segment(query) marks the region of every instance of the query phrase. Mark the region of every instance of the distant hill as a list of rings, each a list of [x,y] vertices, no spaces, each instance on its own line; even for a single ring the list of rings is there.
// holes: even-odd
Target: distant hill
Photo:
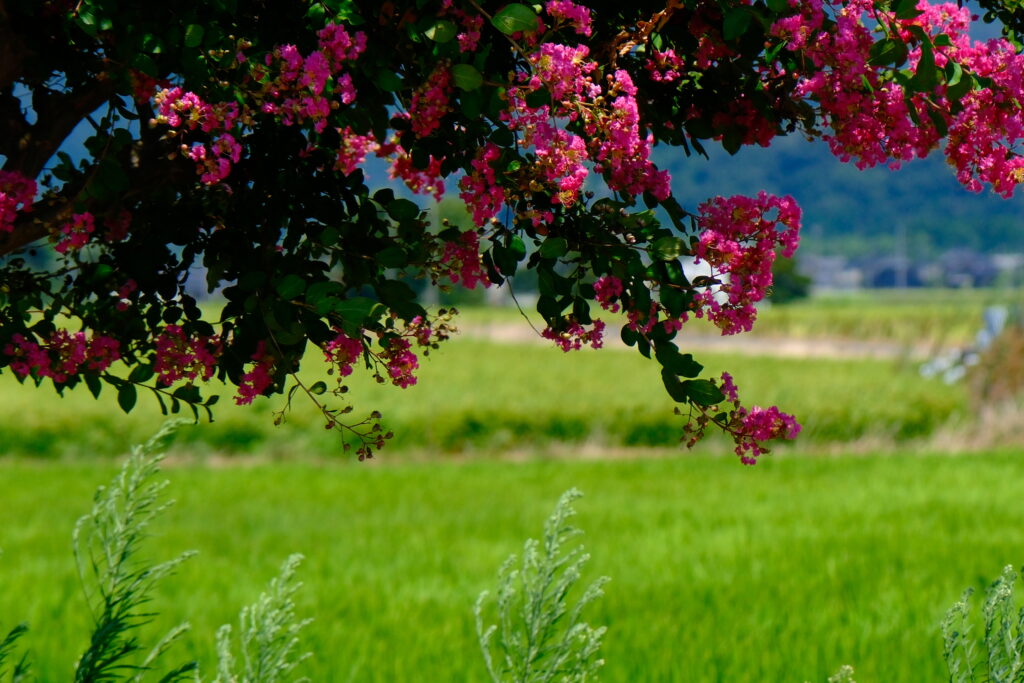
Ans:
[[[712,160],[694,156],[687,159],[679,150],[655,149],[655,159],[660,167],[671,170],[675,195],[689,210],[711,195],[753,194],[762,189],[775,194],[791,194],[804,209],[804,253],[837,254],[858,257],[892,253],[899,225],[905,225],[910,253],[927,257],[956,247],[986,252],[1024,252],[1024,189],[1007,201],[988,191],[982,194],[970,193],[957,182],[953,171],[938,152],[927,159],[906,163],[898,172],[883,167],[860,171],[852,164],[843,164],[833,157],[824,142],[810,143],[797,136],[778,139],[771,148],[747,147],[732,157],[714,144],[706,145]]]

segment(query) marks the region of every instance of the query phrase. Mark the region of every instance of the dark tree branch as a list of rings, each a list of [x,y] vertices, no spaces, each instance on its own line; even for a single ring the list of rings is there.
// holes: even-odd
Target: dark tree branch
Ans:
[[[160,146],[151,135],[147,145],[145,135],[143,140],[123,150],[118,161],[128,174],[131,185],[121,197],[129,203],[135,198],[144,197],[157,188],[194,181],[194,168],[178,159],[174,161],[161,152]],[[52,225],[68,218],[69,206],[84,187],[91,174],[88,168],[77,181],[64,185],[58,196],[44,198],[34,204],[31,211],[23,213],[15,222],[11,233],[0,233],[0,258],[12,253],[46,237]]]
[[[0,89],[0,154],[10,158],[18,148],[19,143],[29,131],[29,125],[22,113],[20,101],[13,94],[13,88]]]
[[[37,177],[65,140],[84,117],[93,112],[116,93],[114,85],[109,79],[83,85],[67,93],[37,90],[33,95],[33,103],[38,119],[32,126],[14,154],[9,156],[7,167],[14,169],[31,178]]]
[[[9,12],[4,0],[0,0],[0,90],[8,90],[22,73],[22,66],[26,58],[31,57],[32,51],[23,39],[11,24]]]

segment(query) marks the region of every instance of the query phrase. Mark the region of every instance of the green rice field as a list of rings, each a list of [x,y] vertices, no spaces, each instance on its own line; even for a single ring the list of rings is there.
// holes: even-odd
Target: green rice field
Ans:
[[[497,567],[534,535],[562,492],[576,486],[587,494],[576,506],[590,559],[587,578],[610,575],[605,597],[590,607],[589,621],[606,626],[603,681],[823,681],[845,663],[856,667],[858,682],[946,681],[938,625],[945,611],[968,585],[982,591],[1007,564],[1024,564],[1024,445],[1009,438],[994,448],[974,440],[983,430],[965,386],[923,378],[911,356],[798,358],[707,350],[695,354],[711,376],[730,370],[748,404],[778,404],[805,425],[800,440],[745,468],[719,438],[688,452],[678,445],[682,424],[660,383],[656,364],[620,347],[568,354],[541,344],[468,337],[452,339],[421,365],[419,385],[403,391],[356,375],[350,383],[356,417],[378,408],[396,438],[373,462],[359,463],[342,451],[336,432],[324,430],[314,407],[298,396],[285,424],[272,426],[281,396],[235,407],[227,387],[208,387],[222,396],[214,423],[183,428],[164,470],[177,503],[154,528],[146,553],[157,561],[193,548],[200,552],[159,588],[152,606],[160,615],[143,633],[151,637],[186,619],[193,627],[167,662],[197,657],[207,680],[213,678],[215,630],[253,600],[289,553],[304,553],[297,611],[314,619],[302,639],[313,655],[298,672],[316,681],[481,681],[487,678],[473,630],[472,606],[479,591],[494,588]],[[24,619],[38,681],[68,681],[76,657],[86,646],[90,623],[70,549],[71,528],[132,443],[144,440],[162,421],[155,400],[142,394],[133,413],[123,416],[110,392],[96,401],[83,389],[58,400],[50,387],[21,386],[5,373],[0,384],[0,633]],[[829,337],[910,345],[928,330],[970,339],[991,296],[971,292],[951,307],[936,293],[887,301],[818,299],[763,312],[764,338],[815,339]],[[468,311],[466,327],[517,324],[516,311]],[[327,379],[313,354],[302,378]]]
[[[376,409],[384,414],[384,425],[396,434],[387,450],[401,458],[412,452],[432,457],[583,446],[600,448],[669,447],[678,445],[683,422],[661,384],[657,364],[625,348],[567,354],[542,344],[503,344],[477,339],[453,339],[422,363],[418,385],[405,389],[378,385],[366,376],[353,375],[350,395],[357,417]],[[964,387],[921,377],[915,364],[889,359],[814,359],[757,357],[707,352],[696,354],[712,377],[728,369],[750,405],[776,405],[796,415],[804,426],[800,448],[849,443],[865,439],[897,444],[928,438],[942,428],[963,422],[971,412]],[[153,431],[162,420],[155,399],[142,392],[134,412],[126,417],[117,406],[112,391],[95,400],[83,387],[58,401],[49,386],[39,390],[4,377],[0,380],[0,399],[8,409],[0,418],[0,443],[8,455],[58,457],[120,452]],[[316,407],[299,393],[285,427],[274,428],[272,413],[285,404],[281,396],[257,399],[253,406],[235,407],[230,389],[212,382],[209,391],[223,395],[215,410],[216,421],[184,438],[197,454],[229,456],[251,454],[288,458],[341,456],[339,434],[325,431]],[[306,381],[325,380],[319,358],[309,357]]]
[[[857,668],[857,681],[945,681],[938,628],[943,612],[968,585],[981,589],[1007,564],[1024,561],[1024,463],[1018,450],[974,456],[777,457],[745,469],[732,458],[697,456],[633,460],[425,463],[363,465],[282,463],[222,468],[191,465],[168,470],[176,505],[149,542],[157,560],[193,547],[200,553],[164,585],[153,606],[161,610],[160,627],[188,619],[194,627],[177,654],[193,653],[210,673],[215,630],[256,594],[288,553],[304,552],[299,613],[315,618],[303,641],[316,654],[303,669],[315,681],[482,681],[486,676],[475,644],[471,608],[478,591],[493,585],[498,564],[534,535],[561,492],[575,485],[587,494],[577,505],[592,575],[612,576],[606,596],[589,611],[593,622],[607,625],[605,681],[822,681],[845,662]],[[69,549],[70,526],[87,509],[92,489],[113,471],[110,465],[9,461],[0,465],[0,544],[0,625],[27,619],[40,681],[65,681],[88,628]]]

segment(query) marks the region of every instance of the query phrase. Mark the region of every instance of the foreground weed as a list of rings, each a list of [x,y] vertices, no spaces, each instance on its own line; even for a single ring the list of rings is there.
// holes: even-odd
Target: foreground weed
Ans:
[[[977,681],[996,683],[1024,683],[1024,608],[1017,610],[1013,592],[1017,575],[1012,566],[1007,566],[1000,577],[991,587],[982,608],[985,635],[980,639],[971,638],[970,605],[971,589],[967,589],[960,600],[951,607],[943,621],[944,655],[949,672],[951,683],[973,683]]]
[[[157,613],[145,609],[155,586],[195,553],[188,552],[156,565],[140,557],[139,551],[153,520],[174,503],[161,499],[168,482],[154,482],[165,448],[181,422],[169,422],[144,445],[136,447],[112,483],[97,490],[91,511],[79,519],[73,532],[73,547],[86,600],[92,613],[94,626],[87,649],[75,662],[74,683],[95,683],[110,681],[140,681],[157,668],[157,661],[189,628],[187,622],[173,628],[145,654],[137,635],[139,628],[153,620]],[[300,631],[309,621],[295,621],[293,595],[300,585],[293,580],[302,557],[294,554],[283,564],[280,574],[254,604],[243,609],[240,616],[242,672],[235,674],[231,643],[231,625],[222,626],[217,635],[219,660],[217,683],[279,683],[310,653],[294,656]],[[20,623],[0,641],[0,681],[23,682],[30,680],[27,654],[21,657],[8,672],[7,662],[28,626]],[[201,683],[196,661],[190,661],[171,668],[157,678],[160,683],[169,683],[187,678]]]
[[[589,558],[580,545],[564,552],[563,544],[583,532],[570,525],[569,520],[576,513],[570,504],[582,495],[577,489],[571,489],[562,495],[553,513],[545,522],[543,542],[531,538],[525,542],[520,568],[515,568],[517,556],[511,555],[499,570],[497,596],[498,623],[484,627],[483,608],[488,596],[486,591],[479,596],[475,608],[477,634],[488,672],[495,683],[541,683],[554,680],[570,682],[594,680],[604,661],[597,656],[606,627],[594,628],[581,620],[583,608],[602,596],[607,577],[594,580],[571,608],[567,601],[568,594],[580,577],[582,568]],[[496,661],[492,639],[496,634],[499,656]]]
[[[13,683],[26,680],[30,670],[27,653],[23,654],[21,658],[15,663],[9,674],[7,669],[6,662],[13,652],[18,639],[26,633],[28,629],[26,624],[22,623],[12,628],[0,642],[0,680],[9,680]]]
[[[163,450],[178,426],[172,422],[166,425],[144,445],[135,447],[131,456],[111,484],[98,490],[91,511],[78,520],[73,533],[73,548],[86,598],[93,615],[95,625],[89,645],[76,664],[74,683],[86,683],[130,676],[134,682],[154,668],[157,660],[190,627],[184,623],[170,630],[149,652],[139,665],[127,661],[143,649],[135,633],[141,626],[151,621],[155,614],[143,610],[155,585],[195,553],[185,553],[165,562],[153,564],[138,558],[139,545],[146,537],[152,520],[172,505],[173,501],[161,502],[161,494],[169,482],[152,482],[154,475],[158,472]],[[163,675],[160,681],[176,681],[195,671],[197,664],[193,661],[179,665]]]
[[[283,680],[303,660],[312,655],[308,652],[293,658],[293,653],[299,642],[298,632],[312,620],[296,621],[292,596],[302,584],[294,581],[295,572],[303,557],[295,553],[285,561],[278,577],[271,581],[266,592],[253,604],[243,609],[240,616],[242,673],[235,673],[236,659],[232,650],[232,627],[226,623],[217,632],[218,675],[214,683],[276,683]]]

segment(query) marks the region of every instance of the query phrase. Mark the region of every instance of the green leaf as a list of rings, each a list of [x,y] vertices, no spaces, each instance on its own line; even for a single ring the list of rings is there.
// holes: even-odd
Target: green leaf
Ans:
[[[509,249],[516,260],[521,261],[526,255],[526,247],[524,241],[518,236],[513,236],[508,246]]]
[[[390,70],[385,69],[378,72],[374,80],[375,84],[382,90],[388,92],[393,92],[401,90],[403,86],[401,78]]]
[[[102,389],[102,384],[97,376],[90,374],[84,374],[84,380],[89,390],[92,394],[94,398],[98,398]]]
[[[537,16],[533,9],[520,3],[510,3],[491,18],[492,25],[504,34],[509,35],[519,32],[534,31],[537,27]]]
[[[558,258],[565,255],[568,251],[568,243],[565,238],[557,237],[548,237],[542,244],[539,250],[541,257],[546,258]]]
[[[538,298],[537,305],[537,311],[543,316],[546,321],[553,321],[561,315],[565,307],[562,301],[546,295],[543,295]]]
[[[726,14],[723,24],[723,38],[728,41],[737,39],[743,35],[749,28],[753,15],[746,7],[735,7]]]
[[[146,363],[137,365],[133,368],[128,378],[130,382],[138,383],[142,383],[147,381],[154,376],[155,372],[151,364]]]
[[[948,100],[952,102],[958,102],[968,92],[974,88],[974,80],[970,73],[964,73],[956,83],[949,84],[946,94]]]
[[[304,279],[298,275],[294,274],[288,274],[277,283],[276,288],[277,293],[282,299],[289,300],[296,298],[306,290],[306,283]]]
[[[620,331],[620,338],[626,345],[631,347],[636,345],[639,336],[638,332],[632,329],[627,325],[623,325]]]
[[[682,382],[682,386],[690,400],[701,405],[707,406],[717,404],[723,401],[725,397],[719,388],[709,380],[687,380]]]
[[[344,288],[340,283],[333,281],[319,281],[310,286],[306,292],[306,301],[317,309],[317,314],[324,315],[332,310],[334,297],[340,297],[344,292]]]
[[[670,370],[663,368],[661,374],[666,391],[673,400],[679,403],[685,403],[689,400],[689,396],[678,376]]]
[[[688,246],[686,241],[681,238],[672,236],[665,236],[654,241],[651,246],[651,253],[653,257],[662,261],[673,261],[688,253]]]
[[[126,383],[119,388],[117,398],[118,404],[125,413],[130,413],[137,400],[137,392],[134,384]]]
[[[913,87],[919,92],[930,93],[939,83],[939,72],[936,67],[933,49],[929,43],[922,43],[921,48],[921,55],[917,65],[916,72],[911,82]]]
[[[767,4],[770,10],[776,13],[782,14],[789,10],[789,4],[788,0],[767,0]]]
[[[154,60],[148,55],[141,53],[137,53],[130,59],[130,66],[150,76],[156,77],[159,76],[159,70]]]
[[[200,389],[194,385],[185,385],[178,388],[172,393],[172,397],[189,403],[197,403],[201,401]]]
[[[443,19],[438,21],[425,31],[425,35],[431,40],[438,43],[448,43],[456,37],[458,30],[455,24],[449,20]]]
[[[891,65],[896,68],[902,66],[906,62],[908,55],[907,45],[901,40],[890,38],[886,38],[873,44],[869,51],[870,56],[869,63],[874,66],[886,66]]]
[[[917,9],[917,0],[898,0],[893,5],[892,9],[895,13],[896,18],[905,20],[915,18],[923,14],[922,10]]]
[[[395,246],[389,246],[377,253],[376,258],[377,263],[386,268],[402,268],[408,264],[408,258],[405,252],[401,247]]]
[[[959,63],[952,61],[948,61],[945,70],[947,86],[951,87],[957,85],[961,80],[963,76],[963,69]]]
[[[948,125],[942,113],[929,106],[927,110],[928,115],[940,137],[945,137],[948,133]]]
[[[195,48],[201,45],[204,34],[204,27],[198,24],[190,24],[185,30],[184,45],[189,48]]]
[[[483,78],[480,72],[473,65],[467,64],[457,64],[452,66],[451,71],[455,85],[460,89],[466,91],[472,91],[480,88],[483,83]]]
[[[406,283],[396,280],[385,280],[373,286],[385,303],[396,303],[404,301],[413,301],[416,297],[415,291]]]
[[[325,393],[327,389],[326,383],[322,381],[318,381],[310,387],[310,393],[317,395],[321,395]]]
[[[352,297],[352,298],[341,300],[335,303],[332,307],[332,311],[346,320],[355,324],[360,325],[364,320],[370,316],[375,306],[379,305],[374,300],[364,297]]]
[[[689,378],[694,378],[698,376],[703,369],[702,365],[694,360],[691,354],[681,354],[674,344],[668,343],[657,344],[655,351],[656,358],[663,368],[667,369],[677,375]]]
[[[386,208],[388,214],[393,220],[400,221],[413,220],[419,216],[420,210],[418,205],[408,199],[400,198],[389,202]]]

